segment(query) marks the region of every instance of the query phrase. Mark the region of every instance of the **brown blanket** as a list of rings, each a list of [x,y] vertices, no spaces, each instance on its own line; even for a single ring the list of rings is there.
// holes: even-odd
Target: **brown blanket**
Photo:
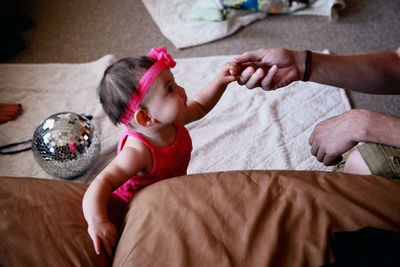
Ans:
[[[318,266],[333,261],[333,255],[328,243],[336,231],[351,231],[370,226],[400,232],[400,181],[373,176],[361,176],[323,172],[301,171],[237,171],[194,175],[166,180],[145,188],[134,197],[130,204],[125,220],[123,233],[116,250],[113,266]],[[0,266],[100,266],[108,263],[106,258],[95,256],[90,239],[86,232],[86,226],[81,209],[81,201],[86,185],[57,181],[20,178],[0,178]]]

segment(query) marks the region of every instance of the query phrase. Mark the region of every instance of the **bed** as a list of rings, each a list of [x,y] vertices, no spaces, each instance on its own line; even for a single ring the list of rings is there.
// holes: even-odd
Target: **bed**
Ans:
[[[122,235],[116,248],[114,258],[109,258],[104,255],[96,256],[90,238],[86,232],[87,226],[81,210],[81,201],[87,185],[68,181],[16,177],[0,177],[0,199],[0,262],[2,266],[120,266],[307,266],[320,266],[334,261],[333,251],[329,245],[337,231],[353,231],[369,226],[394,231],[400,231],[400,214],[399,181],[373,176],[363,176],[317,171],[229,171],[176,177],[152,185],[139,192],[132,200],[123,223]]]

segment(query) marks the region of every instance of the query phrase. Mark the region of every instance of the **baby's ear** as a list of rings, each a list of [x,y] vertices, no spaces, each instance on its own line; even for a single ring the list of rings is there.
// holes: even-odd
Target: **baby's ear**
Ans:
[[[135,122],[139,125],[144,127],[148,127],[153,125],[154,124],[154,120],[146,109],[140,108],[138,108],[135,113],[134,116]]]

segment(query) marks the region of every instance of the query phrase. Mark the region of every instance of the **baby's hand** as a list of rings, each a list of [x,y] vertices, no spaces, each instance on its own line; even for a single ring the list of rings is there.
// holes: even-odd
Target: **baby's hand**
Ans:
[[[97,222],[89,225],[88,232],[93,242],[97,256],[101,254],[101,248],[103,247],[106,251],[109,256],[112,256],[113,246],[114,248],[117,238],[117,232],[115,226],[108,220],[101,220]]]
[[[228,84],[234,81],[237,81],[242,70],[241,66],[239,64],[232,62],[227,62],[223,67],[221,71],[217,77],[218,80],[224,84]]]

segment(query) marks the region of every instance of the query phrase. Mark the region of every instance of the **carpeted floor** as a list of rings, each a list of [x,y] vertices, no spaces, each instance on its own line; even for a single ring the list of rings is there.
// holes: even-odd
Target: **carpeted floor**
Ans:
[[[172,54],[178,58],[202,56],[237,54],[262,47],[284,47],[292,49],[308,49],[317,51],[328,49],[335,54],[348,54],[384,50],[393,50],[400,46],[400,0],[346,0],[347,8],[341,12],[341,18],[334,23],[325,17],[311,16],[271,16],[245,27],[235,34],[222,40],[196,47],[178,50],[173,47],[170,41],[162,35],[140,0],[84,0],[60,0],[56,1],[44,0],[29,1],[25,0],[11,1],[17,4],[19,11],[29,14],[35,22],[35,26],[22,34],[27,46],[19,55],[6,61],[13,63],[35,63],[66,62],[75,63],[92,61],[106,54],[113,54],[118,58],[146,53],[150,47],[165,45],[169,47]],[[375,96],[351,93],[350,98],[354,107],[367,108],[395,115],[400,116],[399,96]]]

